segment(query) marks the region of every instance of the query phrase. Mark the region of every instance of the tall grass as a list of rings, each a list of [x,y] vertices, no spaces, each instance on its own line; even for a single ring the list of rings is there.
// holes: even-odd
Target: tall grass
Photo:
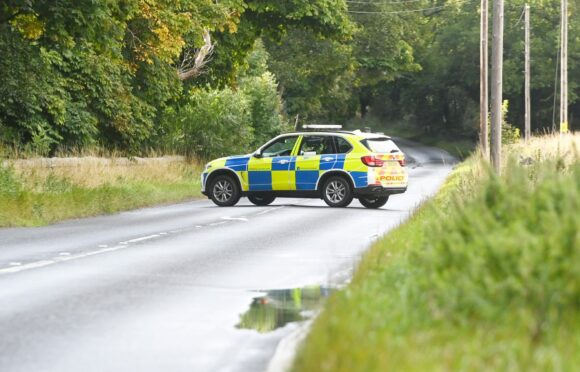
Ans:
[[[351,286],[333,296],[315,326],[295,364],[295,371],[482,370],[575,370],[580,363],[580,264],[580,161],[575,149],[579,136],[536,139],[525,147],[519,144],[508,148],[503,176],[497,176],[479,159],[472,158],[455,171],[438,197],[420,209],[412,219],[374,246],[364,259]],[[523,150],[537,155],[529,162]]]
[[[5,161],[0,166],[0,226],[33,226],[46,224],[65,219],[110,213],[159,203],[177,201],[201,195],[199,177],[201,166],[194,162],[189,162],[179,157],[170,157],[142,159],[84,157],[82,158],[40,158],[23,160]]]

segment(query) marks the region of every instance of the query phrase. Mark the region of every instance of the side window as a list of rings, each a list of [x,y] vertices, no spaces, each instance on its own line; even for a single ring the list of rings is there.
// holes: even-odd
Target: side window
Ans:
[[[341,137],[335,137],[337,150],[337,153],[342,154],[348,153],[352,148],[352,145],[345,139]]]
[[[314,152],[318,155],[325,154],[331,154],[335,153],[334,149],[332,136],[316,136],[308,135],[304,136],[300,147],[299,155],[302,155],[306,152]]]
[[[296,136],[287,136],[279,139],[269,145],[262,150],[262,156],[266,158],[272,157],[283,156],[290,156],[298,137]]]

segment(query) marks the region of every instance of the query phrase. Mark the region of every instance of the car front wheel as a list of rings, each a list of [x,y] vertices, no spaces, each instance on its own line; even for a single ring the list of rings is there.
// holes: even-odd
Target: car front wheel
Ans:
[[[272,203],[276,198],[272,196],[253,195],[249,195],[248,197],[249,201],[255,205],[260,206],[266,206]]]
[[[209,190],[210,190],[210,198],[216,205],[221,206],[232,206],[236,204],[239,200],[241,196],[241,192],[239,187],[237,183],[232,176],[226,175],[220,175],[215,178],[211,183]]]
[[[390,197],[386,196],[384,197],[361,197],[359,198],[359,202],[365,207],[371,209],[376,209],[381,207],[385,205]]]
[[[351,186],[349,182],[343,177],[338,176],[334,176],[329,178],[324,184],[322,190],[322,194],[323,198],[327,205],[331,207],[346,207],[352,202],[353,198],[353,191]]]

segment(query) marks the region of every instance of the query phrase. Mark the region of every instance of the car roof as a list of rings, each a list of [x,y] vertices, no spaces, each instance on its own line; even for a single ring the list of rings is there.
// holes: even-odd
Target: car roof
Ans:
[[[363,132],[359,130],[351,131],[345,131],[342,130],[338,131],[310,131],[292,132],[282,134],[284,135],[314,135],[318,134],[327,135],[335,135],[339,134],[356,136],[362,138],[386,138],[390,139],[391,137],[386,135],[382,133],[373,133]]]

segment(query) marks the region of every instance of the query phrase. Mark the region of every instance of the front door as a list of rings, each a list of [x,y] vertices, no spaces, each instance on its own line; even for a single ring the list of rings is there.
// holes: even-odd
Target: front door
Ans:
[[[291,156],[299,136],[294,135],[292,136],[285,136],[280,138],[269,144],[261,150],[260,157],[252,156],[248,164],[248,179],[250,191],[282,191],[294,189],[294,174],[295,158]]]

